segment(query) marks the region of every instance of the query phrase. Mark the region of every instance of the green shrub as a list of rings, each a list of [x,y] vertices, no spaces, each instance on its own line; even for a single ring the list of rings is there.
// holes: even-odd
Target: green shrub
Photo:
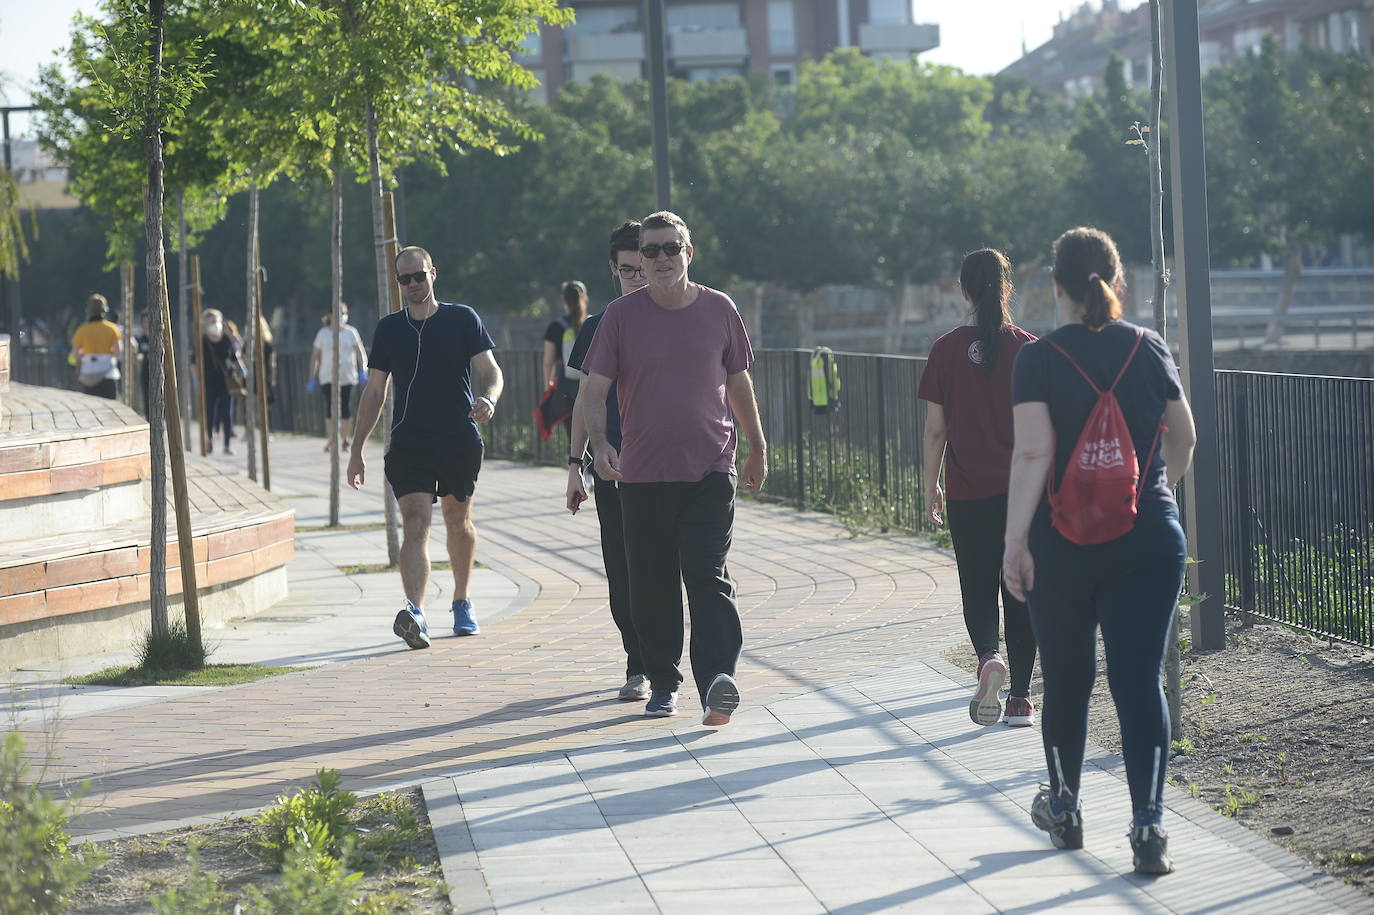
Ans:
[[[282,883],[264,892],[254,887],[249,889],[246,902],[242,909],[244,915],[351,915],[360,911],[362,873],[348,871],[339,860],[311,842],[324,840],[321,825],[316,823],[299,842],[286,849],[282,870]]]
[[[258,816],[258,823],[265,830],[260,845],[274,863],[283,867],[293,846],[304,845],[343,860],[353,832],[347,814],[357,801],[356,795],[341,788],[341,776],[337,770],[322,768],[316,771],[316,783],[292,796],[279,796],[275,805]]]
[[[144,634],[142,643],[137,646],[137,666],[147,671],[198,670],[204,667],[210,653],[202,642],[194,642],[189,636],[182,621],[174,620],[169,623],[168,631],[162,637],[150,632]]]
[[[0,748],[0,911],[9,915],[31,915],[65,912],[70,892],[99,864],[101,855],[95,848],[82,848],[73,852],[65,826],[71,812],[67,802],[56,800],[29,780],[30,767],[22,758],[24,744],[18,733],[10,732]]]
[[[187,851],[191,874],[184,887],[170,889],[165,893],[150,900],[157,915],[222,915],[229,910],[231,902],[230,896],[220,889],[216,877],[202,870],[198,846],[193,842]]]

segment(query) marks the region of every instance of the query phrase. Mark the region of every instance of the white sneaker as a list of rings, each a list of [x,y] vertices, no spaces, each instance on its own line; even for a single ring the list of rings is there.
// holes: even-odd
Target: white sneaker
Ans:
[[[651,689],[648,677],[640,673],[627,678],[626,682],[619,690],[618,697],[619,701],[646,701],[650,698]]]

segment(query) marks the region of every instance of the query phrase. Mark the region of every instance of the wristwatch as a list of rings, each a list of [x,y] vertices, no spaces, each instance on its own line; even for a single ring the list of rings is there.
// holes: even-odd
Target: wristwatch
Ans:
[[[579,467],[584,467],[584,462],[582,457],[569,456],[568,461],[569,466],[575,465]]]

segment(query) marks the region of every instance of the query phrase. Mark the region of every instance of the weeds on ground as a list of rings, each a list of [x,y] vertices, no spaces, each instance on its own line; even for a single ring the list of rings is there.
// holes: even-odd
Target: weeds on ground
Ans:
[[[191,639],[183,622],[179,620],[171,620],[165,633],[160,635],[150,631],[145,634],[141,643],[137,648],[137,667],[150,671],[197,670],[203,668],[212,650],[207,648],[202,641]]]
[[[270,860],[279,867],[283,866],[293,846],[302,845],[341,859],[350,848],[349,841],[354,834],[347,814],[357,801],[357,796],[341,787],[342,777],[337,770],[321,768],[316,772],[316,782],[307,788],[298,790],[293,796],[279,796],[275,805],[259,815],[258,822],[265,832],[259,844]]]
[[[73,851],[65,826],[72,812],[71,802],[58,800],[40,789],[30,777],[30,766],[23,759],[24,742],[16,732],[10,732],[0,747],[0,912],[16,915],[41,915],[66,911],[69,895],[101,861],[100,853],[89,846]]]
[[[1215,809],[1224,816],[1234,818],[1242,809],[1259,806],[1262,801],[1262,796],[1257,792],[1227,783],[1224,789],[1223,803]]]

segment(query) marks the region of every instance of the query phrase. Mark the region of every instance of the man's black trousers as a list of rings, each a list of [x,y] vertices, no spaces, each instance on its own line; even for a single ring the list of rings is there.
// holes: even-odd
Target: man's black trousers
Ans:
[[[644,667],[654,690],[676,690],[684,679],[679,667],[683,651],[682,586],[686,588],[692,631],[690,654],[692,669],[700,697],[718,673],[734,674],[743,639],[733,584],[725,567],[733,530],[735,477],[717,471],[696,482],[626,483],[619,484],[629,571],[631,605]]]

